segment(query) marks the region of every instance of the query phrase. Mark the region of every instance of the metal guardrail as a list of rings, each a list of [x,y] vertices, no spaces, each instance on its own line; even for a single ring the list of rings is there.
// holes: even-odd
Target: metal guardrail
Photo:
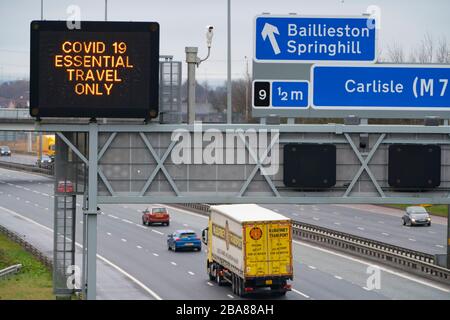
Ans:
[[[40,168],[36,166],[32,165],[23,164],[5,161],[0,161],[0,167],[7,169],[10,169],[24,171],[38,173],[49,175],[53,175],[53,169],[44,168]]]
[[[17,243],[22,247],[28,252],[30,253],[37,259],[42,263],[51,271],[53,267],[53,263],[52,259],[45,255],[39,250],[31,244],[22,238],[21,236],[14,232],[9,230],[1,225],[0,226],[0,233],[1,233],[5,234],[8,238]]]
[[[0,271],[0,280],[8,277],[11,275],[18,273],[22,267],[22,264],[18,264],[5,268],[1,270]]]
[[[388,265],[433,280],[450,285],[450,270],[439,266],[435,265],[435,257],[429,254],[404,248],[357,236],[297,221],[293,221],[293,236],[297,239],[347,253],[380,263]],[[201,214],[209,215],[210,211],[210,205],[206,204],[182,204],[177,206],[192,209]]]

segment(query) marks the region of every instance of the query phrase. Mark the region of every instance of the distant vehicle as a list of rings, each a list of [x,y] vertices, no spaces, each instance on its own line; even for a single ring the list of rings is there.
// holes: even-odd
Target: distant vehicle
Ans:
[[[167,244],[169,250],[175,251],[184,249],[187,250],[196,250],[201,251],[201,241],[199,237],[193,230],[178,230],[173,233],[168,235]]]
[[[0,146],[0,156],[11,156],[11,151],[9,147],[7,146]]]
[[[156,223],[169,226],[170,222],[170,217],[168,212],[166,208],[162,207],[157,207],[159,208],[152,208],[151,210],[147,209],[143,211],[142,217],[142,221],[143,225],[152,225]]]
[[[46,155],[42,155],[41,159],[39,160],[38,158],[37,162],[37,166],[40,168],[51,168],[53,165],[53,158],[50,157]]]
[[[291,290],[291,285],[287,281],[293,279],[292,236],[292,225],[290,219],[273,211],[254,204],[236,204],[234,205],[223,205],[211,206],[208,228],[202,231],[202,240],[208,247],[208,252],[206,264],[209,279],[216,282],[219,286],[230,283],[234,294],[241,296],[251,293],[261,292],[282,295]]]
[[[73,193],[74,191],[73,183],[71,181],[67,180],[68,181],[59,181],[57,187],[57,192],[60,193]]]
[[[49,156],[55,156],[55,135],[42,135],[42,153]],[[36,140],[35,150],[40,150],[40,136],[38,136]]]
[[[425,225],[430,226],[431,224],[431,218],[425,208],[420,206],[411,206],[406,208],[406,212],[403,216],[402,219],[403,225],[407,225],[411,226],[418,225]]]

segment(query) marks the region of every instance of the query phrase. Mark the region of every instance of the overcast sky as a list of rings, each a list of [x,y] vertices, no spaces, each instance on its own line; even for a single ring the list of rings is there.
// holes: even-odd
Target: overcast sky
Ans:
[[[381,11],[381,29],[379,35],[379,42],[381,49],[398,42],[406,51],[420,43],[424,34],[428,32],[436,38],[446,37],[450,41],[450,0],[394,0],[262,0],[232,0],[232,70],[233,78],[243,77],[246,63],[245,56],[252,58],[253,28],[253,17],[263,12],[282,14],[293,12],[312,15],[359,15],[367,10],[369,5],[377,5]],[[227,0],[108,0],[108,21],[158,21],[161,26],[161,54],[173,55],[178,60],[185,60],[184,47],[189,46],[198,46],[200,57],[206,54],[205,38],[205,27],[210,24],[215,26],[215,33],[210,60],[201,65],[198,71],[199,81],[206,80],[226,79],[226,34]],[[0,0],[0,78],[16,76],[28,78],[29,68],[29,22],[40,18],[40,0]],[[65,20],[68,15],[65,10],[72,4],[80,6],[82,20],[104,20],[104,0],[44,0],[44,20]]]

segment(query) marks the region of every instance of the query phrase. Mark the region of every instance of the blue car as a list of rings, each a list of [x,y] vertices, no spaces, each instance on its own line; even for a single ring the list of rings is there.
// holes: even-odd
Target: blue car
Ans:
[[[168,235],[167,244],[168,246],[168,250],[174,250],[172,251],[183,250],[196,250],[201,251],[201,241],[197,234],[192,230],[178,230],[173,233]]]

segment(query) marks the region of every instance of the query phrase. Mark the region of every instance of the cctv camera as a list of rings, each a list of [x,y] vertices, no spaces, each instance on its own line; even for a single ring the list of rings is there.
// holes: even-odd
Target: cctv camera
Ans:
[[[214,27],[212,25],[208,25],[207,28],[206,37],[207,41],[207,45],[209,49],[211,46],[213,35],[213,31]]]

